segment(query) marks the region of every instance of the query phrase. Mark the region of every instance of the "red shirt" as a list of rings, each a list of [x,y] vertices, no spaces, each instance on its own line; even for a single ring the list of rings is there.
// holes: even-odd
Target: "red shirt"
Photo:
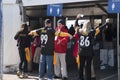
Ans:
[[[55,52],[60,53],[66,53],[67,49],[67,43],[69,39],[69,37],[64,37],[56,36],[55,39]],[[61,29],[62,32],[68,32],[68,30],[63,26]],[[55,30],[58,31],[59,28],[57,26]]]
[[[79,38],[78,34],[76,34],[74,35],[76,39],[76,43],[74,47],[73,54],[74,57],[77,57],[78,53],[79,43]]]

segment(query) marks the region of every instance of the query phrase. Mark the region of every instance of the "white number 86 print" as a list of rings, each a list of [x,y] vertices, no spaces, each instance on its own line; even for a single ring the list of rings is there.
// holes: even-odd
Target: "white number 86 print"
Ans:
[[[89,37],[86,37],[86,38],[83,36],[81,36],[80,39],[80,46],[83,46],[88,47],[90,44]]]

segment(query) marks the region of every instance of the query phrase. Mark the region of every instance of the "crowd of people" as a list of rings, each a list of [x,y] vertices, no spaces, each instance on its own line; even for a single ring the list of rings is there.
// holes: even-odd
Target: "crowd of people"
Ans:
[[[21,78],[26,78],[28,77],[27,72],[27,62],[33,61],[33,67],[34,67],[38,66],[38,65],[35,64],[39,64],[39,75],[39,80],[43,80],[43,79],[46,73],[47,80],[53,80],[53,78],[60,78],[63,80],[68,80],[67,68],[66,63],[66,58],[68,43],[69,40],[74,41],[74,44],[72,44],[73,49],[72,52],[74,57],[75,57],[78,64],[79,77],[78,80],[84,80],[84,74],[82,73],[85,73],[86,77],[87,80],[92,80],[93,77],[95,79],[95,75],[93,65],[93,59],[94,53],[93,48],[95,35],[96,37],[100,32],[102,30],[107,28],[104,26],[108,25],[108,24],[110,20],[106,18],[106,22],[102,25],[94,29],[93,28],[93,27],[89,21],[84,22],[82,26],[81,27],[78,23],[78,19],[79,21],[81,16],[79,13],[76,18],[75,25],[75,27],[72,26],[69,30],[62,19],[59,19],[57,22],[57,27],[54,29],[52,26],[52,22],[50,19],[46,19],[44,23],[45,23],[45,26],[39,29],[34,30],[30,31],[29,27],[25,24],[22,25],[20,29],[16,34],[14,38],[17,40],[17,44],[20,58],[19,71],[18,69],[17,75]],[[30,60],[30,52],[32,52],[32,57]],[[32,45],[31,43],[32,41]]]

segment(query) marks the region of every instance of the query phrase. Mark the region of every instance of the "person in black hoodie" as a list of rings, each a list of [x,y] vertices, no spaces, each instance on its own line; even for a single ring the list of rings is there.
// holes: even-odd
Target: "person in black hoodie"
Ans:
[[[18,31],[14,37],[15,40],[17,40],[17,44],[20,58],[19,68],[19,72],[18,70],[17,75],[21,78],[27,78],[28,77],[27,72],[27,62],[26,57],[25,48],[30,47],[31,37],[28,35],[29,31],[29,26],[28,28],[27,24],[22,24],[22,25],[19,31]]]

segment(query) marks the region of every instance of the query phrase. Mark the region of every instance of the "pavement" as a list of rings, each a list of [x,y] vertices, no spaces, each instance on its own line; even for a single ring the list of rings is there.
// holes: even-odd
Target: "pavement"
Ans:
[[[112,68],[110,69],[106,69],[102,70],[98,69],[95,69],[96,76],[96,80],[118,80],[117,77],[118,77],[117,74],[117,70]],[[30,72],[28,73],[29,77],[26,79],[19,79],[16,74],[16,72],[11,72],[3,74],[3,80],[38,80],[38,73],[31,72],[30,74]],[[78,73],[77,68],[69,66],[68,71],[68,75],[69,79],[67,80],[78,80]],[[59,79],[55,79],[53,80],[57,80]]]
[[[34,76],[29,76],[28,78],[24,79],[22,79],[18,78],[16,74],[4,74],[3,76],[3,80],[38,80],[38,77]]]

